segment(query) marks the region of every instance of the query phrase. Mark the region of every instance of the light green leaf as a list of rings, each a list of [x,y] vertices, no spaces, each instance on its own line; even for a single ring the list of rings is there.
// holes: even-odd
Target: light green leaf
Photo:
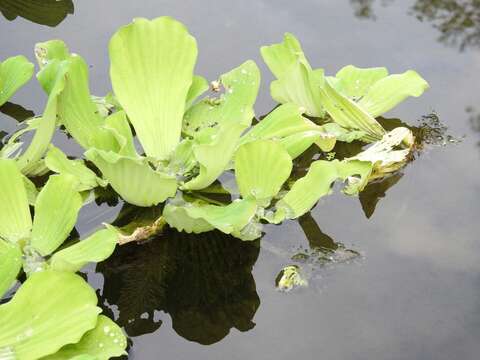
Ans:
[[[158,204],[175,195],[177,187],[177,182],[175,177],[153,169],[147,158],[122,156],[112,152],[107,152],[95,149],[90,149],[85,154],[86,158],[93,162],[100,170],[105,178],[119,195],[127,202],[134,205],[146,207]]]
[[[22,254],[18,246],[0,239],[0,300],[5,293],[13,285],[22,266]]]
[[[429,85],[416,71],[410,70],[402,74],[391,75],[380,80],[373,85],[368,92],[359,102],[359,106],[361,107],[373,117],[377,117],[389,111],[410,96],[417,97],[421,96],[429,87]]]
[[[270,140],[258,140],[240,146],[235,155],[235,175],[241,194],[244,199],[256,199],[261,206],[268,206],[271,200],[280,190],[283,184],[289,178],[292,168],[292,160],[289,154],[280,144]]]
[[[370,88],[378,81],[388,76],[388,71],[385,67],[369,68],[358,68],[352,65],[348,65],[343,68],[336,74],[336,78],[340,80],[341,93],[349,98],[353,100],[358,100],[367,94]]]
[[[31,239],[31,245],[43,256],[49,255],[63,243],[72,230],[76,222],[79,211],[83,203],[82,199],[77,190],[78,182],[76,178],[67,174],[51,176],[39,194],[35,206],[35,211]]]
[[[14,161],[0,158],[0,237],[11,242],[16,242],[29,236],[32,226],[32,222],[28,202],[27,193],[25,187],[23,178]]]
[[[196,104],[185,114],[185,118],[183,131],[192,137],[196,137],[198,132],[204,129],[218,126],[230,122],[235,122],[244,124],[249,126],[254,116],[253,106],[257,97],[261,76],[258,68],[254,61],[248,60],[239,66],[224,74],[220,77],[219,84],[224,87],[225,93],[218,98],[207,98]]]
[[[294,134],[284,138],[279,141],[287,151],[293,160],[299,156],[311,146],[315,143],[323,152],[328,152],[332,150],[336,144],[336,140],[335,136],[327,132],[323,131],[323,125],[318,130],[308,131]]]
[[[199,233],[209,231],[215,228],[227,234],[235,232],[239,232],[248,225],[255,215],[257,207],[255,200],[237,200],[225,206],[218,206],[199,201],[195,202],[187,202],[175,199],[168,203],[165,207],[163,212],[163,216],[168,224],[180,231],[184,231],[188,233]]]
[[[301,106],[306,114],[317,117],[323,117],[324,111],[318,95],[319,88],[324,81],[323,76],[323,70],[319,69],[314,72],[306,59],[304,54],[298,41],[292,34],[286,33],[282,43],[269,46],[265,46],[261,48],[261,54],[265,62],[272,72],[278,79],[271,84],[271,94],[274,99],[280,103],[286,103],[291,102]]]
[[[39,66],[42,70],[50,61],[55,60],[63,61],[68,59],[70,55],[69,49],[63,41],[55,39],[56,40],[48,40],[50,41],[35,44],[34,52]]]
[[[98,186],[106,186],[106,182],[98,178],[94,172],[87,167],[85,165],[83,161],[79,159],[71,160],[58,148],[50,144],[50,148],[45,158],[45,164],[50,170],[60,174],[69,174],[76,178],[79,184],[77,191],[83,191],[92,189]]]
[[[125,351],[127,344],[126,338],[120,327],[106,316],[100,315],[95,328],[87,332],[77,344],[67,345],[54,354],[43,358],[40,360],[87,360],[91,359],[98,360],[107,360],[113,357],[118,357],[122,355],[126,355]]]
[[[202,189],[210,185],[222,174],[231,160],[239,139],[242,133],[248,126],[240,123],[228,122],[220,127],[219,131],[205,139],[197,140],[192,146],[194,158],[199,165],[199,175],[184,184],[181,188],[185,190],[197,190]]]
[[[64,78],[64,88],[60,96],[60,101],[58,109],[58,114],[61,122],[67,130],[83,148],[88,149],[91,145],[102,149],[109,148],[111,142],[115,141],[109,133],[102,129],[104,122],[100,115],[98,114],[96,106],[92,100],[90,95],[88,77],[88,67],[84,60],[78,55],[72,55],[64,62],[67,69]]]
[[[244,144],[248,142],[263,139],[279,139],[298,133],[308,131],[319,130],[321,128],[306,118],[302,117],[302,111],[298,105],[292,103],[288,103],[280,106],[274,110],[254,126],[240,139],[240,144]]]
[[[259,69],[253,61],[248,61],[221,77],[221,81],[227,92],[213,107],[207,99],[192,107],[191,111],[186,114],[185,121],[188,125],[186,132],[191,131],[194,137],[193,151],[195,159],[199,164],[199,175],[185,184],[182,189],[195,190],[204,188],[213,183],[226,168],[233,155],[242,132],[250,125],[254,116],[253,107],[258,91],[260,79]],[[192,130],[200,127],[198,132]],[[198,109],[208,109],[207,111]]]
[[[104,128],[111,133],[116,140],[116,143],[112,143],[109,149],[105,146],[100,147],[104,150],[110,150],[115,152],[121,155],[133,157],[138,157],[138,154],[135,148],[132,132],[128,121],[125,113],[123,110],[117,112],[110,115],[105,119],[105,123]]]
[[[209,85],[207,80],[201,76],[196,75],[193,77],[193,81],[188,92],[186,102],[185,111],[188,111],[195,102],[197,98],[207,91],[209,89]]]
[[[292,219],[301,216],[310,210],[320,198],[330,193],[332,184],[338,179],[344,180],[355,175],[360,175],[360,180],[355,182],[356,189],[361,190],[366,185],[371,168],[371,163],[358,161],[341,162],[337,160],[329,161],[320,160],[312,163],[308,172],[304,177],[296,181],[289,192],[276,204],[277,212],[277,220],[274,222],[279,222],[286,218]]]
[[[12,299],[7,303],[0,306],[0,353],[7,359],[34,360],[56,352],[63,346],[72,343],[77,343],[86,332],[95,327],[100,309],[96,306],[97,300],[95,292],[80,276],[66,272],[57,272],[48,270],[32,274],[20,288]]]
[[[110,74],[115,95],[127,114],[147,155],[163,160],[167,160],[180,140],[182,121],[187,100],[187,96],[192,83],[193,71],[197,56],[197,48],[195,39],[190,35],[184,25],[170,17],[161,17],[150,21],[142,18],[135,19],[133,23],[123,27],[115,33],[110,42],[109,50],[111,62]]]
[[[85,265],[90,262],[100,262],[108,258],[113,252],[117,243],[118,237],[117,232],[113,229],[109,228],[107,229],[99,230],[86,239],[55,253],[50,260],[50,267],[55,270],[77,272]]]
[[[323,86],[319,92],[322,103],[332,120],[348,130],[359,130],[365,132],[366,136],[362,139],[370,142],[381,139],[385,132],[381,125],[358,105],[356,103],[337,92],[334,88],[330,86],[329,82],[325,81]]]
[[[327,123],[322,126],[325,132],[335,137],[338,141],[345,142],[349,143],[356,140],[359,140],[365,137],[366,133],[360,130],[348,130],[342,127],[336,123]]]
[[[14,56],[16,57],[11,57],[0,63],[0,106],[7,102],[20,87],[27,83],[32,76],[34,71],[34,65],[23,56]]]
[[[65,84],[64,77],[67,70],[65,64],[60,64],[58,61],[43,68],[37,75],[39,82],[47,91],[49,95],[47,103],[42,117],[35,120],[37,125],[32,124],[28,127],[35,131],[35,135],[26,151],[19,157],[17,163],[22,172],[27,175],[34,175],[38,163],[44,155],[53,137],[57,122],[57,116],[59,108],[59,95],[63,92]]]
[[[39,191],[37,190],[36,186],[28,177],[24,176],[23,176],[24,184],[26,191],[29,205],[35,205],[37,196],[38,196]]]

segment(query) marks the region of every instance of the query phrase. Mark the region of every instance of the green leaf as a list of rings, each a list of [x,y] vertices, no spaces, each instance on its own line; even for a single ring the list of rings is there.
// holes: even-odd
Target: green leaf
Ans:
[[[16,57],[11,57],[0,63],[0,106],[6,103],[18,89],[28,82],[32,76],[34,71],[34,65],[23,56],[14,56]]]
[[[238,232],[245,228],[255,215],[257,207],[255,200],[237,200],[226,206],[218,206],[199,201],[195,202],[186,202],[182,200],[173,200],[166,205],[164,209],[163,215],[167,223],[179,231],[198,233],[209,231],[215,228],[227,234]]]
[[[43,358],[40,360],[86,360],[90,359],[101,360],[107,360],[113,357],[117,357],[128,354],[125,351],[127,344],[127,340],[120,327],[106,316],[100,315],[95,328],[87,332],[77,344],[68,345],[62,348],[55,354]]]
[[[63,243],[72,230],[76,222],[79,211],[83,203],[82,199],[77,190],[78,182],[76,178],[67,174],[51,176],[39,194],[35,206],[35,211],[31,239],[31,244],[42,256],[49,255]]]
[[[322,103],[332,120],[348,130],[359,130],[365,132],[366,136],[362,139],[370,142],[381,139],[385,132],[385,131],[378,122],[358,105],[356,103],[342,95],[331,86],[328,81],[325,81],[323,86],[319,92]]]
[[[83,148],[87,149],[93,145],[102,149],[108,148],[110,143],[114,140],[111,135],[102,128],[104,121],[98,113],[97,108],[91,98],[89,89],[88,76],[88,67],[84,60],[78,55],[72,55],[64,62],[67,69],[64,78],[64,88],[60,96],[60,100],[58,112],[61,122],[67,130]],[[103,145],[106,141],[107,145]]]
[[[50,266],[53,270],[77,272],[85,265],[90,262],[100,262],[108,258],[113,252],[117,243],[118,237],[117,232],[113,229],[109,228],[98,231],[86,239],[55,253],[50,260]]]
[[[35,44],[34,51],[38,64],[42,70],[51,60],[57,60],[61,61],[69,59],[70,54],[69,50],[65,43],[61,40],[55,39]]]
[[[358,68],[352,65],[348,65],[343,68],[336,74],[336,78],[340,80],[341,93],[353,100],[358,100],[367,94],[370,88],[378,81],[388,76],[388,71],[385,67],[369,68]]]
[[[134,141],[131,129],[126,115],[123,110],[112,114],[108,116],[105,120],[104,128],[113,135],[113,137],[117,141],[111,144],[109,149],[104,144],[101,148],[105,150],[110,150],[116,152],[120,155],[123,155],[133,157],[138,157],[138,154],[135,148]]]
[[[167,160],[180,140],[182,121],[187,101],[187,95],[192,84],[193,70],[197,56],[197,48],[195,39],[190,35],[184,25],[169,17],[161,17],[151,21],[141,18],[135,19],[133,23],[123,27],[115,33],[110,42],[109,50],[111,62],[110,72],[114,93],[128,116],[147,155],[163,160]]]
[[[22,254],[18,246],[12,244],[0,239],[0,300],[5,293],[13,285],[22,266]]]
[[[27,177],[23,175],[24,184],[26,191],[29,205],[35,205],[38,194],[39,193],[37,189],[35,184]]]
[[[106,186],[106,182],[98,178],[94,172],[87,167],[85,165],[83,161],[79,159],[71,160],[58,148],[50,144],[50,148],[45,158],[45,164],[50,170],[60,174],[69,174],[76,178],[79,184],[77,191],[83,191],[92,189],[98,186]]]
[[[318,88],[323,84],[323,70],[312,71],[311,67],[306,59],[302,49],[298,41],[293,34],[286,33],[282,43],[261,47],[261,54],[265,62],[272,72],[278,79],[271,84],[271,94],[274,99],[280,103],[286,103],[291,102],[301,106],[306,114],[317,117],[323,117],[324,111],[318,95]]]
[[[194,75],[192,83],[188,92],[186,102],[185,111],[188,111],[194,103],[198,97],[202,95],[204,93],[209,89],[209,85],[206,79],[201,76]]]
[[[276,217],[278,218],[273,222],[279,222],[286,218],[292,219],[301,216],[310,210],[320,198],[330,193],[332,184],[338,179],[344,180],[355,175],[360,175],[360,180],[355,183],[356,189],[361,190],[365,186],[371,171],[371,163],[367,162],[355,161],[341,162],[337,160],[329,161],[320,160],[312,163],[306,176],[296,181],[289,192],[276,204],[277,212]],[[353,190],[353,187],[349,190]]]
[[[244,144],[248,142],[263,139],[279,139],[298,133],[308,131],[318,130],[322,128],[301,116],[302,112],[299,106],[292,103],[288,103],[280,106],[274,110],[249,130],[240,140],[240,144]]]
[[[211,105],[212,100],[205,100],[195,105],[185,116],[185,121],[188,125],[185,131],[194,135],[193,153],[196,160],[199,164],[199,175],[182,186],[183,189],[194,190],[205,188],[214,182],[226,168],[232,157],[237,147],[238,140],[245,129],[249,127],[254,116],[253,107],[259,89],[260,75],[259,69],[253,61],[248,61],[224,75],[219,79],[226,90],[225,94],[215,105]],[[200,128],[198,132],[193,129]]]
[[[127,202],[134,205],[146,207],[158,204],[175,195],[177,187],[177,182],[175,177],[153,169],[147,158],[121,156],[113,152],[107,152],[95,149],[90,149],[85,154],[86,158],[93,162],[100,170],[105,178],[119,195]]]
[[[25,187],[23,178],[14,161],[12,160],[0,159],[0,237],[11,242],[16,242],[29,236],[32,226],[32,222],[28,202],[27,193]]]
[[[62,346],[72,343],[77,343],[85,333],[95,327],[100,309],[96,306],[97,300],[94,290],[79,276],[71,273],[46,270],[31,275],[8,303],[0,305],[0,352],[6,359],[33,360],[57,352]]]
[[[374,84],[372,86],[366,95],[359,101],[359,105],[373,117],[377,117],[389,111],[410,96],[417,97],[421,96],[429,87],[429,85],[416,71],[410,70],[402,74],[391,75],[380,80]]]
[[[67,68],[60,63],[56,62],[45,67],[38,73],[37,77],[41,85],[48,91],[49,97],[42,117],[34,120],[37,123],[29,125],[30,130],[35,130],[35,135],[26,151],[19,157],[17,163],[22,172],[27,175],[34,175],[36,167],[38,163],[44,155],[53,137],[57,122],[57,116],[59,108],[59,95],[63,92],[65,84],[64,77]]]
[[[348,130],[342,127],[336,123],[327,123],[321,127],[329,134],[335,137],[338,141],[345,142],[349,143],[356,140],[359,140],[365,137],[366,133],[360,130]]]
[[[292,168],[292,160],[289,154],[280,144],[270,140],[258,140],[240,146],[235,155],[235,175],[241,194],[244,199],[256,199],[261,206],[268,206],[271,200],[280,190],[283,184],[289,178]]]

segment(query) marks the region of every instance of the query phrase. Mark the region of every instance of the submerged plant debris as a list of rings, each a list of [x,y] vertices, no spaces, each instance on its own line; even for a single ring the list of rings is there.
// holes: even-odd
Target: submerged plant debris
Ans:
[[[260,248],[256,240],[262,237],[265,225],[297,219],[302,227],[311,220],[310,211],[319,200],[339,188],[345,196],[358,196],[367,217],[371,216],[380,197],[403,176],[400,172],[424,143],[441,136],[444,142],[454,142],[437,122],[416,128],[381,117],[409,97],[419,97],[430,85],[414,70],[392,75],[384,67],[358,68],[349,64],[330,77],[320,68],[312,68],[294,34],[286,34],[282,43],[262,47],[261,55],[276,78],[271,84],[271,95],[280,105],[259,121],[255,121],[254,107],[261,80],[260,70],[253,60],[246,60],[211,83],[194,72],[198,53],[196,40],[181,23],[167,16],[151,20],[139,18],[117,30],[109,43],[110,71],[113,92],[104,96],[90,95],[87,63],[58,39],[36,44],[35,49],[39,70],[36,76],[48,99],[42,115],[36,116],[7,102],[33,75],[34,65],[21,55],[7,59],[0,63],[0,110],[18,119],[21,129],[2,140],[0,156],[0,236],[0,297],[10,292],[19,279],[25,279],[12,298],[0,306],[0,358],[29,359],[107,359],[125,354],[127,339],[120,326],[132,337],[162,326],[154,312],[160,309],[171,315],[174,329],[185,338],[204,344],[216,343],[234,328],[244,332],[254,326],[252,319],[260,303],[251,272]],[[297,263],[283,268],[276,280],[277,289],[288,291],[309,284],[299,263],[323,264],[349,261],[360,255],[318,231],[305,230],[310,247],[288,259]],[[84,239],[70,241],[81,207],[89,202],[116,204],[123,200],[123,207],[117,219]],[[94,290],[76,273],[92,261],[108,275],[100,303],[106,315],[101,315]],[[50,143],[59,128],[82,147],[85,159],[72,157]],[[12,17],[8,1],[0,1],[0,11]],[[69,1],[54,4],[72,12]],[[115,303],[119,308],[116,314],[108,305]],[[42,300],[31,306],[29,298]],[[25,141],[29,133],[34,134],[30,143]]]

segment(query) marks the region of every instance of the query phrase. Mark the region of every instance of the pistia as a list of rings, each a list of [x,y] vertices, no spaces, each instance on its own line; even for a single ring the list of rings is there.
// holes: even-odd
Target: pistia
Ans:
[[[370,181],[387,176],[405,165],[414,145],[413,133],[405,126],[386,131],[376,119],[410,96],[419,97],[429,86],[414,70],[390,76],[386,68],[358,68],[351,65],[344,67],[334,76],[326,76],[324,70],[312,68],[296,38],[287,33],[282,43],[263,47],[260,54],[276,78],[271,85],[271,95],[280,105],[253,126],[255,103],[260,83],[260,72],[254,61],[247,60],[212,83],[211,90],[206,79],[196,74],[197,42],[183,24],[167,16],[152,20],[140,18],[121,28],[113,35],[109,47],[112,93],[104,97],[91,96],[89,89],[88,66],[81,56],[71,53],[63,41],[53,40],[37,44],[34,50],[40,69],[36,77],[49,97],[43,114],[26,121],[26,126],[11,136],[0,152],[0,198],[3,204],[0,214],[0,294],[8,290],[23,267],[28,279],[12,299],[0,307],[0,352],[11,352],[20,359],[34,359],[49,355],[50,360],[85,355],[100,359],[121,355],[126,346],[125,337],[112,321],[98,314],[94,294],[75,272],[88,262],[102,261],[112,254],[117,243],[142,240],[157,233],[166,224],[180,231],[199,233],[216,229],[244,240],[261,238],[263,224],[298,218],[309,211],[322,197],[329,194],[335,181],[344,182],[342,193],[356,196]],[[78,212],[83,203],[91,200],[97,189],[110,186],[124,201],[138,207],[157,207],[160,211],[157,217],[134,228],[110,226],[75,244],[55,252],[62,245],[75,224]],[[20,55],[0,63],[0,106],[32,77],[34,65]],[[30,308],[32,316],[47,320],[33,324],[26,319],[13,326],[14,318],[24,307],[29,296],[47,296],[45,283],[56,283],[59,290],[58,303]],[[89,162],[70,158],[50,142],[59,127],[77,141]],[[305,176],[290,182],[294,160],[313,146],[328,159],[312,161]],[[84,307],[91,317],[75,328],[76,332],[64,332],[53,315],[58,313],[74,322],[76,317],[68,315]],[[366,149],[351,157],[336,159],[332,151],[337,142],[371,144]],[[214,200],[213,194],[219,191],[219,178],[229,175],[235,183],[227,201]],[[111,329],[118,341],[103,347],[93,346],[103,337],[101,327]],[[55,333],[56,341],[52,346],[42,346],[36,336]],[[50,175],[42,190],[28,179],[40,175]],[[33,140],[27,145],[22,142],[23,134],[34,131]],[[74,303],[68,303],[69,291],[82,293]],[[34,206],[33,226],[28,204]]]

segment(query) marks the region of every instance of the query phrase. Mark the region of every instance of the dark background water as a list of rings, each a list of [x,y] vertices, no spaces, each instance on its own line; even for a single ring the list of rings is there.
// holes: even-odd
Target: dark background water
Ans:
[[[286,30],[298,36],[311,63],[332,74],[345,65],[386,66],[394,73],[414,68],[428,80],[432,88],[420,99],[409,100],[388,115],[416,126],[422,117],[434,111],[453,136],[466,136],[460,144],[442,147],[430,146],[397,177],[370,189],[361,201],[336,194],[321,201],[307,217],[278,226],[268,226],[261,242],[245,243],[213,233],[192,238],[172,232],[146,245],[120,248],[112,259],[87,272],[90,282],[99,289],[101,301],[131,337],[130,359],[301,359],[356,360],[451,359],[474,360],[480,358],[480,240],[478,236],[480,207],[480,2],[476,0],[389,0],[223,1],[124,1],[117,0],[45,1],[50,8],[23,11],[29,1],[0,0],[0,53],[0,59],[22,53],[33,60],[33,45],[55,37],[67,41],[72,51],[83,55],[90,65],[91,92],[101,96],[109,91],[107,43],[114,30],[138,16],[154,17],[168,14],[184,22],[199,42],[199,59],[196,72],[211,80],[251,57],[262,67],[262,87],[255,111],[260,116],[275,107],[267,89],[272,77],[259,56],[259,46],[279,41]],[[303,266],[309,277],[310,287],[286,294],[276,291],[274,281],[281,267],[295,262],[290,258],[299,251],[311,254]],[[85,236],[105,222],[116,218],[121,206],[102,205],[82,208],[77,231]],[[40,115],[47,99],[34,80],[16,94],[12,101]],[[335,250],[339,242],[363,255],[348,263],[315,261],[319,248]],[[0,130],[11,132],[17,127],[15,119],[0,113]],[[55,140],[70,154],[80,154],[80,149],[59,134]],[[3,113],[19,113],[12,105],[1,109]],[[371,205],[380,197],[374,212]]]

